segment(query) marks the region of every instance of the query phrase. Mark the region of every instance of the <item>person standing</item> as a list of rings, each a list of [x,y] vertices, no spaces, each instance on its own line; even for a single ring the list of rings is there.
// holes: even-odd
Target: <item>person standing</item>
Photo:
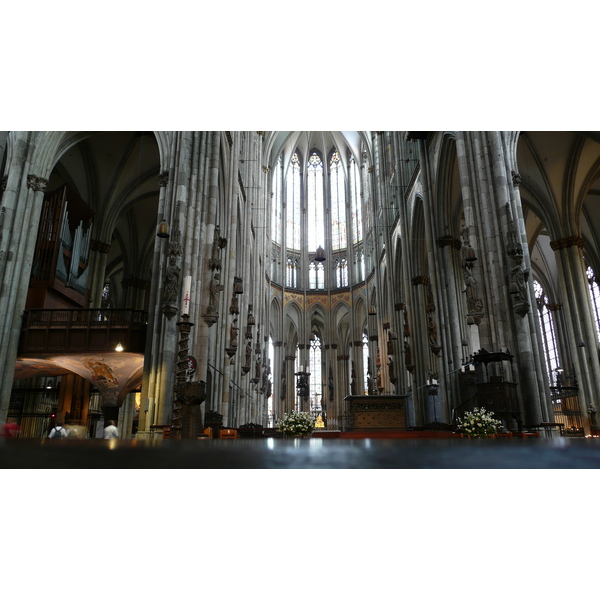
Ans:
[[[6,438],[14,438],[18,437],[19,432],[20,428],[17,423],[7,423],[2,426],[0,436]]]
[[[119,436],[118,428],[116,427],[115,423],[113,420],[109,421],[109,425],[104,429],[104,433],[103,438],[106,439],[118,438]]]
[[[53,438],[60,439],[65,438],[68,434],[67,430],[63,427],[61,422],[57,422],[54,428],[53,427],[48,436],[49,439],[55,439]]]

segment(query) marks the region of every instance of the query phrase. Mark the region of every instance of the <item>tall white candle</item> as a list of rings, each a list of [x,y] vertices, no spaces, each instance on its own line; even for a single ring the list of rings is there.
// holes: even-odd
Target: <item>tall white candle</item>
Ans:
[[[181,315],[189,315],[189,309],[191,297],[190,298],[191,292],[191,276],[187,276],[184,278],[183,293],[181,311]]]

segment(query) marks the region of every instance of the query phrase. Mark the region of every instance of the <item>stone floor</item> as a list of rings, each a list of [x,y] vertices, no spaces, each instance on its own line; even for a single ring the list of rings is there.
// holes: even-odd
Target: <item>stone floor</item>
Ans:
[[[600,438],[559,438],[475,440],[456,438],[440,440],[406,439],[309,439],[289,440],[281,439],[235,440],[161,441],[81,440],[56,442],[29,440],[0,440],[0,468],[7,469],[92,469],[96,468],[117,469],[474,469],[594,469],[600,467]]]

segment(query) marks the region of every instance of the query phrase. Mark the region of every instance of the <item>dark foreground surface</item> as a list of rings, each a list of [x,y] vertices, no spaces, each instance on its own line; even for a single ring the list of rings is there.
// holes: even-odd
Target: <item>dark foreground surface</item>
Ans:
[[[296,440],[274,439],[173,441],[164,440],[153,442],[109,440],[83,440],[54,442],[21,439],[0,441],[0,468],[8,469],[299,469],[600,469],[600,438],[572,439],[559,437],[548,439],[477,439],[453,438],[441,440],[407,439],[302,439]]]

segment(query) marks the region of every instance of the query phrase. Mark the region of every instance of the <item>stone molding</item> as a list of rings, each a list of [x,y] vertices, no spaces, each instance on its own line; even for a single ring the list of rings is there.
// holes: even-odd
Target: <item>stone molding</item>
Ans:
[[[166,187],[168,183],[169,177],[169,172],[167,171],[162,171],[157,177],[159,185],[159,187]]]
[[[426,276],[420,275],[421,276],[416,276],[411,279],[412,283],[414,286],[423,285],[429,285],[430,283],[430,278]]]
[[[97,252],[106,254],[110,251],[111,245],[107,243],[101,242],[102,241],[92,239],[90,242],[90,249]]]
[[[555,251],[564,249],[575,245],[579,247],[579,248],[583,248],[584,240],[582,236],[578,235],[573,235],[567,237],[552,241],[550,243],[551,248]]]
[[[38,176],[31,174],[27,176],[27,187],[35,192],[39,191],[44,192],[48,183],[48,180]]]
[[[454,249],[459,250],[463,247],[461,241],[449,235],[439,237],[436,241],[439,248],[443,248],[449,246]]]

